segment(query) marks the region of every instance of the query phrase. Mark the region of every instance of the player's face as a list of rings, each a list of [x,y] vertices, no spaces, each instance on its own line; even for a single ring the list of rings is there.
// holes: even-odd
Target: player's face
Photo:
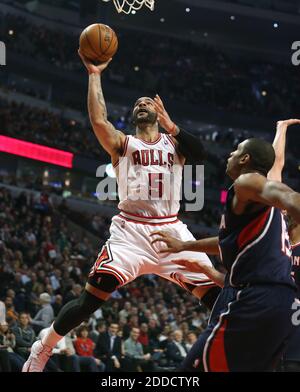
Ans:
[[[226,174],[233,179],[235,179],[240,175],[240,171],[242,166],[242,160],[245,155],[244,148],[247,141],[247,140],[238,145],[237,149],[231,153],[227,161],[227,163]]]
[[[154,102],[151,98],[147,97],[142,97],[137,100],[134,106],[133,113],[133,120],[136,126],[137,125],[144,123],[155,124],[157,120],[157,114],[154,106]]]

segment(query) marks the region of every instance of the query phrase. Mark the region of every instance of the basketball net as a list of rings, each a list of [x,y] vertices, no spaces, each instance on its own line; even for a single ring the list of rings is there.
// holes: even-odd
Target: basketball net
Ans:
[[[143,5],[147,6],[152,12],[154,10],[155,0],[113,0],[115,6],[119,14],[120,13],[124,12],[122,13],[128,14],[132,12],[133,11],[138,11]],[[102,0],[106,2],[110,0]]]

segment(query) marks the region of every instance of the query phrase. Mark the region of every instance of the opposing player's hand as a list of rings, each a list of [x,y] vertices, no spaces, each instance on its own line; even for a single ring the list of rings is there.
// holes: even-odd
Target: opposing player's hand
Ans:
[[[158,242],[162,242],[166,244],[167,248],[160,250],[159,253],[176,253],[181,252],[184,248],[183,249],[184,242],[177,239],[173,237],[169,234],[167,232],[161,231],[157,231],[150,234],[151,237],[157,236],[157,238],[156,238],[151,241],[152,245]]]
[[[298,124],[300,124],[300,119],[289,119],[287,120],[281,120],[277,122],[277,127],[287,127],[291,125]]]
[[[98,65],[96,65],[90,60],[86,57],[80,52],[80,49],[78,49],[78,53],[83,63],[87,69],[89,73],[89,74],[94,73],[98,74],[100,75],[107,67],[110,62],[111,62],[112,58],[105,62]]]
[[[174,136],[176,136],[177,129],[176,125],[171,119],[165,108],[161,99],[158,94],[154,97],[154,106],[156,111],[158,115],[158,121],[161,127],[165,129],[168,133]]]
[[[197,259],[175,259],[170,261],[174,262],[172,263],[185,267],[189,272],[204,273],[206,272],[207,264],[207,263]]]

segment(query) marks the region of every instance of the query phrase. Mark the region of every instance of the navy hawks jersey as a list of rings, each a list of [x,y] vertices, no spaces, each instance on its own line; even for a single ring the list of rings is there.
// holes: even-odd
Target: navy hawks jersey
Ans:
[[[292,274],[295,280],[298,290],[298,298],[300,298],[300,241],[299,243],[292,245],[292,259],[293,263],[292,270]]]
[[[234,195],[234,187],[232,186],[229,190],[224,213],[222,217],[219,234],[219,238],[220,252],[223,263],[228,272],[226,282],[230,285],[236,287],[244,286],[248,284],[285,284],[295,288],[295,284],[291,275],[292,269],[291,248],[285,220],[280,210],[276,208],[266,206],[258,211],[250,212],[248,207],[246,212],[241,215],[237,215],[232,212],[232,202]]]

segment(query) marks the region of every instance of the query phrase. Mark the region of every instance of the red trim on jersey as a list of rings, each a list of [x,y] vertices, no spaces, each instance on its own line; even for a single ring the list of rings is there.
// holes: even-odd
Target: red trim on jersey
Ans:
[[[159,135],[157,139],[153,142],[148,142],[142,139],[138,138],[135,136],[134,137],[144,143],[151,145],[153,145],[157,143],[161,140],[162,135],[160,132]]]
[[[208,357],[208,361],[209,371],[214,372],[229,372],[225,349],[224,340],[225,331],[227,326],[227,320],[225,319],[221,324],[216,333],[213,339],[209,350]]]
[[[268,208],[265,212],[261,214],[255,219],[246,226],[240,233],[237,240],[238,245],[240,249],[244,247],[244,246],[252,241],[260,234],[263,229],[265,225],[271,210],[271,208]]]
[[[183,282],[177,277],[177,273],[176,272],[172,272],[174,273],[171,273],[170,277],[176,282],[177,282],[178,285],[187,291],[189,291],[185,285],[184,282]]]
[[[114,272],[119,274],[124,281],[125,283],[128,280],[123,273],[122,274],[119,270],[114,267],[113,268],[110,264],[106,264],[102,266],[109,269],[110,269]]]
[[[169,222],[156,223],[146,222],[138,221],[133,219],[129,219],[120,214],[119,215],[120,217],[125,220],[129,222],[133,222],[133,223],[146,225],[155,226],[160,226],[168,224],[173,224],[178,222],[180,220],[176,219],[175,221]]]
[[[166,135],[169,141],[174,148],[175,150],[176,148],[176,146],[171,136],[167,134],[168,135]]]
[[[113,168],[116,168],[119,164],[119,159],[113,166]]]
[[[167,216],[144,216],[136,214],[130,213],[124,210],[120,210],[120,211],[132,216],[137,217],[139,217],[145,219],[164,219],[176,217],[178,214],[171,215]]]
[[[129,140],[129,138],[127,135],[125,141],[124,146],[124,150],[122,156],[123,158],[126,154]]]

